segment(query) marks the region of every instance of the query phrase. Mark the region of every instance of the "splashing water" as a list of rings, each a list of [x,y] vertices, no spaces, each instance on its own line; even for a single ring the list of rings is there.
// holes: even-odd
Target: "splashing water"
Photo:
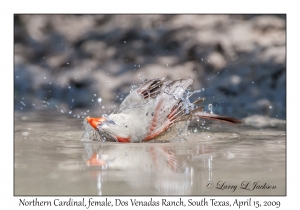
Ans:
[[[200,90],[192,91],[192,93],[189,89],[185,90],[182,88],[183,89],[178,92],[180,93],[177,93],[173,94],[173,95],[176,100],[180,99],[182,100],[185,111],[185,114],[189,114],[189,112],[195,109],[195,104],[190,102],[189,98],[194,94],[196,93],[200,93],[202,91]],[[184,91],[181,97],[180,95],[182,92],[180,91]]]
[[[209,103],[208,108],[211,114],[214,112],[212,111],[213,109],[213,105],[211,104],[210,104]]]

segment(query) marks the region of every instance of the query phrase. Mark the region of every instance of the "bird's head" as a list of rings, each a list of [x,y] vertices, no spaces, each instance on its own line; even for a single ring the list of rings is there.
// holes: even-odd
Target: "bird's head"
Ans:
[[[125,140],[129,137],[129,132],[127,128],[128,120],[125,114],[112,114],[106,117],[93,118],[87,117],[86,120],[89,124],[94,130],[98,131],[102,139],[110,141],[114,141],[129,142],[129,140]]]

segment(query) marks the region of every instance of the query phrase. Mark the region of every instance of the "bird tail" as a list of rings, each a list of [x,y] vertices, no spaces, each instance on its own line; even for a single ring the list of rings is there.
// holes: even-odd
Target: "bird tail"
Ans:
[[[194,118],[202,118],[211,120],[215,120],[229,123],[236,124],[241,124],[242,122],[241,120],[231,117],[218,115],[213,113],[204,112],[203,109],[203,107],[199,107],[191,111],[188,115],[184,115],[177,120],[178,121],[191,120]]]

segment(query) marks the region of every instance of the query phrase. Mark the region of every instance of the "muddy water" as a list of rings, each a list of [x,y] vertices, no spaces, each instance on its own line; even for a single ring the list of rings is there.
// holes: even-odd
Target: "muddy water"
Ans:
[[[84,130],[81,119],[74,118],[70,115],[54,113],[33,113],[15,112],[14,145],[14,195],[286,195],[286,133],[284,128],[262,129],[216,123],[204,125],[207,129],[198,127],[197,131],[191,127],[191,133],[183,138],[168,143],[140,143],[132,144],[109,142],[96,142],[80,141]]]

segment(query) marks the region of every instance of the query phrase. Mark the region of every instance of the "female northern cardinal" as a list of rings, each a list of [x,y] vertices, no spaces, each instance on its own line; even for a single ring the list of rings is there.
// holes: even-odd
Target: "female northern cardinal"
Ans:
[[[201,102],[205,99],[202,98],[192,103],[189,101],[189,97],[193,94],[186,89],[192,84],[193,80],[189,78],[172,81],[169,81],[164,77],[150,80],[146,80],[142,83],[125,98],[118,110],[106,117],[93,118],[87,117],[86,122],[92,127],[94,131],[97,131],[101,138],[108,140],[123,142],[137,142],[153,140],[155,139],[160,140],[168,139],[174,132],[175,125],[180,125],[185,122],[194,118],[203,118],[228,122],[234,124],[241,123],[240,120],[230,117],[217,115],[212,113],[204,112],[202,107],[197,107],[194,105]]]

